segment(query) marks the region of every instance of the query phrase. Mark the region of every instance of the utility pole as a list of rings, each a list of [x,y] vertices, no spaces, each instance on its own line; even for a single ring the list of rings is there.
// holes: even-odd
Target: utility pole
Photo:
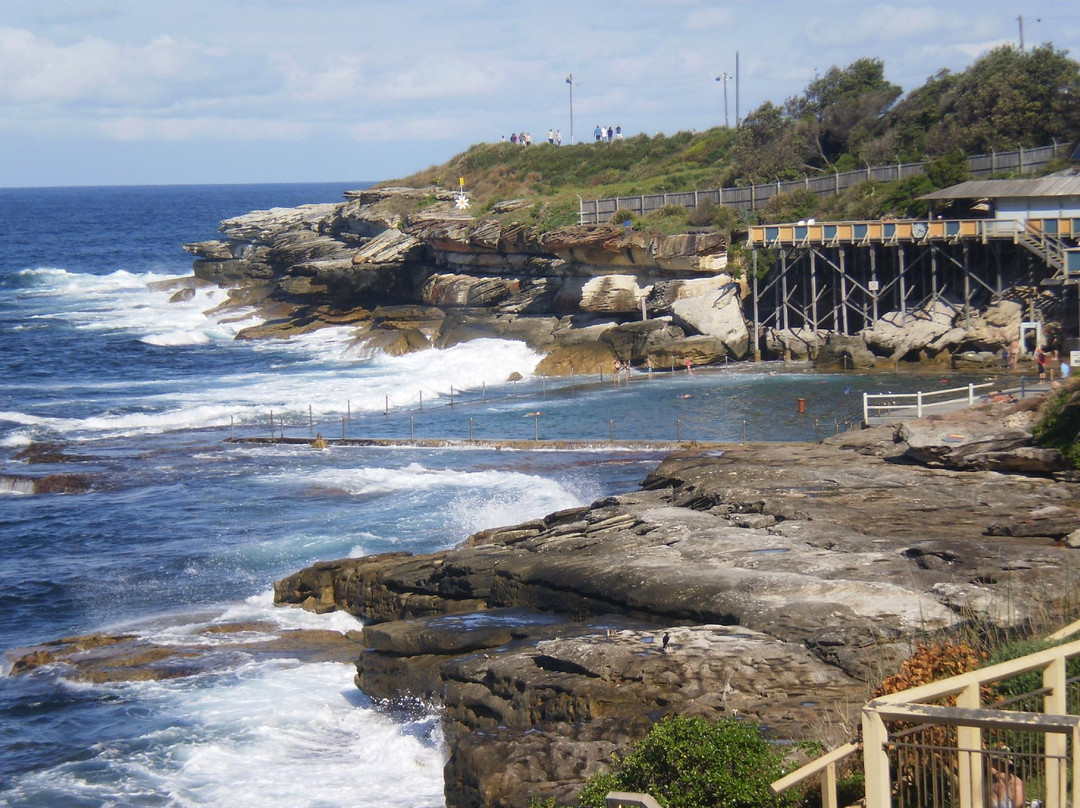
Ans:
[[[570,142],[572,146],[574,143],[573,116],[573,87],[574,85],[572,72],[566,78],[565,83],[569,85],[570,91]]]
[[[716,81],[723,81],[724,95],[725,124],[725,128],[729,128],[727,83],[731,76],[724,71],[721,75],[716,78]]]
[[[740,115],[739,92],[740,83],[739,56],[739,51],[736,51],[735,60],[735,95],[736,117],[736,128],[740,127],[741,121]]]
[[[1025,47],[1024,38],[1024,29],[1023,16],[1019,14],[1017,18],[1019,30],[1019,43],[1020,51],[1024,52]]]

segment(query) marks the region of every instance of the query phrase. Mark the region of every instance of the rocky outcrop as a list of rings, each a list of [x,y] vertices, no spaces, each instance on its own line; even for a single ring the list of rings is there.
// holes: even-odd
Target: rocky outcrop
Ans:
[[[632,351],[633,360],[667,366],[690,359],[697,364],[750,357],[811,360],[826,368],[866,368],[915,360],[973,372],[995,367],[1000,352],[1018,332],[1022,306],[1015,301],[999,301],[978,312],[938,296],[919,308],[887,312],[855,336],[770,327],[752,335],[747,323],[747,284],[727,274],[727,245],[722,233],[696,232],[662,236],[611,224],[566,227],[541,234],[533,223],[467,215],[455,209],[456,191],[438,187],[373,189],[346,193],[343,203],[257,211],[223,222],[224,239],[185,245],[195,256],[195,280],[248,289],[236,298],[235,305],[258,306],[266,323],[243,332],[242,337],[284,336],[331,323],[321,312],[372,311],[379,307],[418,304],[439,307],[453,333],[420,329],[424,340],[383,333],[383,324],[357,321],[357,340],[372,350],[408,351],[444,346],[479,336],[516,332],[541,354],[587,343],[576,331],[582,321],[618,327],[643,319],[672,318],[682,336],[658,329],[648,352]],[[533,318],[573,318],[555,331],[527,323]],[[555,358],[544,371],[553,373],[579,363]],[[524,204],[517,200],[493,207],[495,215],[519,209]],[[179,300],[194,293],[191,286],[173,291]],[[462,327],[462,320],[484,321],[484,326]]]
[[[437,189],[378,189],[347,193],[345,203],[258,211],[224,221],[222,231],[229,239],[196,243],[184,247],[195,256],[195,280],[249,289],[237,297],[236,305],[258,305],[266,322],[241,332],[243,338],[282,337],[332,323],[325,313],[356,325],[359,355],[380,351],[395,353],[447,345],[480,336],[520,338],[542,353],[571,347],[577,359],[552,359],[545,373],[564,372],[609,351],[597,345],[586,358],[579,347],[589,341],[572,321],[551,328],[552,319],[578,315],[603,318],[610,329],[639,320],[645,312],[657,317],[671,313],[674,302],[713,292],[731,280],[717,274],[726,263],[726,241],[716,232],[661,237],[613,226],[570,227],[540,235],[533,225],[472,218],[453,211],[454,193]],[[677,332],[662,326],[653,330],[650,347],[618,351],[642,362],[650,355],[665,357],[691,355],[702,364],[727,355],[744,356],[746,337],[737,333],[729,311],[724,326],[713,313],[696,327],[687,323]],[[370,313],[416,304],[439,309],[441,313],[409,327]],[[679,340],[688,335],[711,337],[725,346],[663,345],[665,339]]]
[[[917,638],[973,618],[1011,626],[1051,606],[1044,595],[1068,586],[1061,542],[1080,529],[1080,485],[1060,477],[989,472],[1002,457],[1030,449],[1000,423],[1023,423],[1031,407],[986,405],[955,419],[845,433],[820,444],[731,445],[674,452],[644,482],[641,490],[510,527],[480,532],[456,549],[420,556],[397,554],[321,563],[276,583],[276,600],[317,610],[343,609],[367,621],[356,682],[369,696],[394,702],[418,699],[441,704],[448,746],[446,793],[449,806],[526,806],[533,797],[571,802],[576,789],[614,751],[642,736],[654,719],[669,712],[747,716],[783,738],[819,733],[822,724],[862,702],[868,685],[892,670]],[[950,467],[931,447],[937,434],[946,445],[960,433],[972,439]]]

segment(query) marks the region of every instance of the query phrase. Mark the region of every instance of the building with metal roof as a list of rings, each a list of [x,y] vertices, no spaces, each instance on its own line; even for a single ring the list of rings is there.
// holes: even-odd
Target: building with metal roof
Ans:
[[[921,200],[930,201],[987,200],[993,218],[1021,221],[1045,219],[1080,218],[1080,171],[1068,170],[1033,179],[972,180],[921,196]]]

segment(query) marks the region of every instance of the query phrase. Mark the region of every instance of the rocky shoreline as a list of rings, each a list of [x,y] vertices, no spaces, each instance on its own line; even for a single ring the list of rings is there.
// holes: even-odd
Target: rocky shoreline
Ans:
[[[456,549],[419,556],[403,553],[322,562],[276,583],[275,602],[321,612],[340,609],[364,619],[363,632],[285,632],[253,647],[247,640],[251,625],[215,625],[212,637],[193,636],[191,646],[156,647],[133,635],[70,638],[28,650],[13,662],[13,676],[58,663],[74,678],[95,681],[187,676],[235,653],[355,661],[357,687],[390,710],[439,709],[448,749],[444,788],[448,807],[527,806],[534,797],[571,804],[582,783],[665,714],[736,715],[761,723],[773,737],[846,741],[871,687],[907,656],[918,639],[972,619],[1013,626],[1076,602],[1078,587],[1067,555],[1080,541],[1080,475],[1064,469],[1054,451],[1034,448],[1027,430],[1038,401],[988,404],[965,412],[842,434],[818,444],[744,444],[680,449],[668,455],[635,492],[474,535]]]
[[[1080,486],[1074,473],[1053,470],[1052,456],[1036,476],[987,470],[1027,464],[1003,460],[1033,451],[1014,426],[1030,419],[1031,403],[1000,408],[988,406],[958,416],[841,435],[819,444],[757,444],[672,452],[644,482],[641,490],[533,521],[477,534],[457,549],[421,556],[397,554],[320,563],[275,584],[276,601],[318,611],[343,609],[366,620],[356,683],[365,693],[390,705],[434,702],[442,711],[449,753],[445,779],[448,806],[524,806],[549,796],[569,805],[584,780],[664,714],[744,715],[777,737],[846,740],[856,711],[874,684],[910,652],[916,639],[971,619],[1012,626],[1073,601],[1076,590],[1065,555],[1080,538]]]
[[[488,216],[474,217],[454,209],[455,193],[443,188],[381,188],[346,193],[344,202],[253,212],[222,222],[223,239],[184,245],[196,257],[193,277],[163,285],[178,300],[190,298],[199,284],[212,283],[230,288],[229,308],[255,308],[265,322],[241,331],[239,338],[280,338],[329,325],[352,327],[357,356],[440,348],[481,337],[522,340],[544,356],[534,372],[551,376],[608,371],[616,361],[663,370],[744,358],[811,360],[823,367],[894,369],[900,362],[970,370],[1000,367],[1000,353],[1019,331],[1026,300],[1001,300],[977,312],[938,298],[904,312],[885,312],[859,335],[768,328],[756,335],[746,313],[750,307],[746,268],[729,258],[726,237],[713,231],[654,236],[615,225],[576,226],[540,233],[521,199],[499,204]]]

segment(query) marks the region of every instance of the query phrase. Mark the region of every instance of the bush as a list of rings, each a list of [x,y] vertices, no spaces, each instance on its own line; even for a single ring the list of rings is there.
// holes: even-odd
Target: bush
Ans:
[[[1060,389],[1048,397],[1041,410],[1039,418],[1032,430],[1036,443],[1043,447],[1058,449],[1064,459],[1074,467],[1080,469],[1080,376],[1071,376]]]
[[[605,795],[611,790],[649,793],[667,808],[776,808],[793,805],[798,799],[793,791],[774,797],[767,786],[785,773],[784,756],[765,739],[756,725],[728,718],[714,722],[698,717],[671,716],[663,719],[623,759],[617,759],[614,770],[596,775],[588,781],[579,798],[582,808],[603,808]]]

